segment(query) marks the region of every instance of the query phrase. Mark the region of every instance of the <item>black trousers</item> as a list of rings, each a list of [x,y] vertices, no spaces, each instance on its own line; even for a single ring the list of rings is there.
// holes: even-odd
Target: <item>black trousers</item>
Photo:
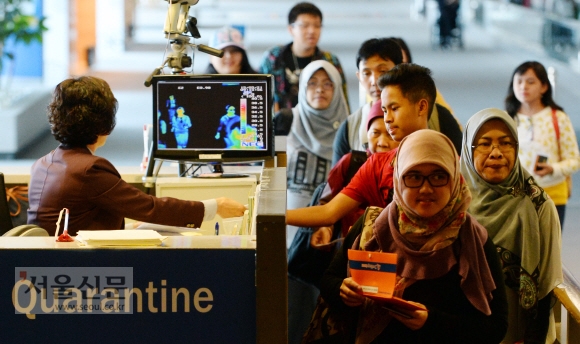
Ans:
[[[457,15],[459,7],[459,1],[455,2],[451,4],[447,4],[446,0],[438,0],[439,7],[440,11],[439,26],[440,32],[440,44],[444,45],[449,43],[449,41],[452,35],[452,30],[457,27]]]

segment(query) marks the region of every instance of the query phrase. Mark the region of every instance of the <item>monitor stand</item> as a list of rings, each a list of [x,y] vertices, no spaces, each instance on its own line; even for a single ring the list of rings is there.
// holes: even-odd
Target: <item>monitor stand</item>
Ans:
[[[196,175],[192,176],[195,178],[243,178],[251,176],[249,174],[235,173],[224,173],[222,165],[219,163],[210,163],[206,165],[210,168],[211,173],[203,173]]]

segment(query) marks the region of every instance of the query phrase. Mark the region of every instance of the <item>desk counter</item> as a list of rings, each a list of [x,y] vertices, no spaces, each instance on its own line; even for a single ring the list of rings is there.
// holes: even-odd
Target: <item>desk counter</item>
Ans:
[[[228,343],[256,343],[256,251],[251,237],[230,238],[217,236],[213,238],[191,237],[167,237],[166,242],[173,247],[94,248],[80,247],[75,243],[55,243],[53,238],[0,237],[0,310],[1,314],[0,330],[2,342],[38,342],[39,336],[49,342],[116,343],[167,343],[171,342]],[[223,246],[232,248],[190,248],[196,246]],[[51,297],[56,290],[59,296],[56,300]],[[112,288],[117,294],[107,294]],[[42,289],[49,297],[43,298]]]
[[[230,237],[226,236],[168,237],[162,247],[142,248],[94,248],[80,247],[75,243],[55,243],[52,238],[0,237],[0,341],[5,342],[38,342],[39,338],[51,342],[79,342],[88,343],[135,342],[256,343],[287,343],[287,282],[285,228],[285,168],[263,170],[269,179],[260,194],[256,219],[256,241],[253,236]],[[52,300],[37,296],[36,303],[13,299],[13,292],[22,292],[63,285],[69,276],[84,286],[113,281],[126,275],[133,285],[124,288],[132,291],[126,299],[130,307],[107,312],[92,312],[63,308],[59,312],[51,310]],[[17,184],[22,182],[8,172],[8,183]],[[33,306],[44,302],[45,310]],[[67,301],[59,299],[61,307]],[[110,271],[122,271],[115,274]]]
[[[228,236],[224,235],[214,236],[193,236],[169,235],[163,241],[162,246],[155,247],[147,246],[125,246],[97,247],[83,246],[76,242],[56,242],[54,237],[0,237],[0,249],[83,249],[87,250],[96,249],[120,249],[124,250],[131,249],[227,249],[256,249],[256,236],[248,235],[244,235]]]
[[[5,183],[10,185],[15,184],[28,184],[30,180],[30,169],[32,165],[32,161],[30,166],[16,165],[4,165],[0,166],[0,170],[5,176]],[[145,172],[141,170],[139,166],[115,166],[121,175],[122,179],[131,184],[143,184],[143,177]],[[262,166],[244,166],[224,165],[225,172],[234,173],[247,173],[255,175],[258,180],[261,178]],[[157,177],[174,177],[178,176],[178,167],[176,163],[168,162],[163,164]],[[203,172],[210,172],[205,166]]]

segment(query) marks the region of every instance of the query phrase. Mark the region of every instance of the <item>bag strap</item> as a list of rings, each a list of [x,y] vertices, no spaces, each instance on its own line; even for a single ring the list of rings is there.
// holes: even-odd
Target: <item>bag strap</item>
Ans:
[[[28,203],[28,186],[16,186],[11,188],[6,188],[6,194],[7,202],[10,202],[11,198],[16,204],[17,208],[15,212],[9,212],[12,217],[18,216],[22,211],[22,207],[19,201],[20,200]]]
[[[559,126],[556,114],[556,110],[555,108],[551,108],[552,120],[556,136],[558,147],[559,160],[561,161],[562,159],[561,153],[560,138],[560,133]]]
[[[352,178],[360,168],[367,160],[367,153],[363,151],[353,150],[351,152],[351,156],[349,165],[344,182],[344,186],[347,186]]]

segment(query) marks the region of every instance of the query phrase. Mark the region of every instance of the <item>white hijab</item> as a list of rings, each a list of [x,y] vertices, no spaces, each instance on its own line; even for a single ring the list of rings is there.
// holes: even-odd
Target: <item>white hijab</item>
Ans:
[[[340,123],[346,119],[348,115],[348,109],[342,89],[342,79],[337,69],[329,62],[322,60],[316,60],[307,65],[302,71],[300,75],[298,100],[298,104],[293,108],[294,119],[289,137],[289,140],[296,140],[308,150],[314,154],[327,160],[332,160],[332,147],[335,135]],[[313,108],[308,104],[306,95],[308,82],[313,75],[322,68],[328,75],[334,85],[334,90],[332,99],[328,107],[323,110],[317,110]]]

